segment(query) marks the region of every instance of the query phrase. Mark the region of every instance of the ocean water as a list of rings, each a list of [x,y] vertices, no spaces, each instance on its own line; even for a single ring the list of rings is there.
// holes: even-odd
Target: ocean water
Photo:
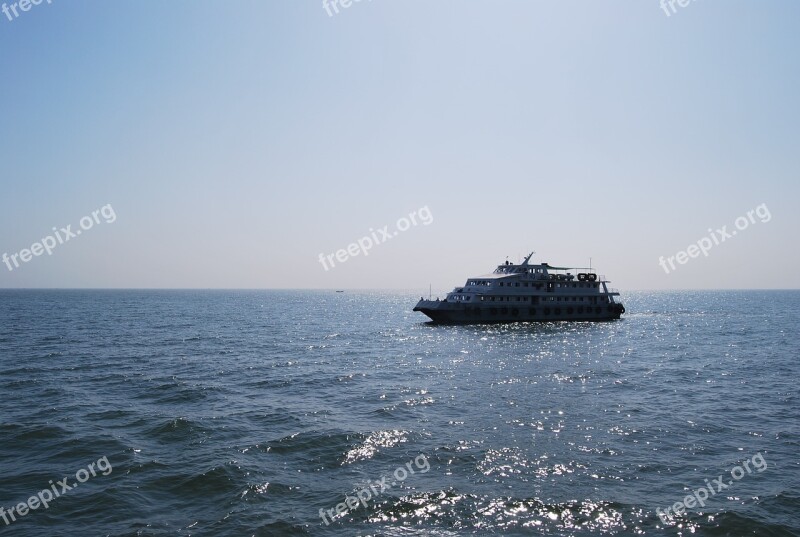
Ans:
[[[798,398],[800,291],[624,293],[627,314],[618,322],[433,327],[411,310],[418,296],[404,293],[307,291],[68,291],[0,290],[0,458],[0,535],[216,536],[609,535],[800,536],[800,402]],[[690,507],[682,515],[657,516],[678,502]]]

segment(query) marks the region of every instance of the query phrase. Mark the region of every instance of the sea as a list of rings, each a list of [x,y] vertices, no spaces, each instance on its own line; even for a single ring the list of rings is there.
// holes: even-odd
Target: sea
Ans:
[[[583,535],[800,536],[800,343],[800,291],[699,291],[622,293],[627,312],[619,322],[436,326],[412,310],[419,292],[267,290],[1,290],[0,309],[0,536],[330,536]]]

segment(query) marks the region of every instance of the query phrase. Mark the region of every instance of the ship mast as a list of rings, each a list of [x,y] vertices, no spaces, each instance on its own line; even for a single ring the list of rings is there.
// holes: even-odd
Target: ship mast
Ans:
[[[535,251],[532,251],[524,260],[521,264],[521,266],[527,266],[530,259],[535,253]]]

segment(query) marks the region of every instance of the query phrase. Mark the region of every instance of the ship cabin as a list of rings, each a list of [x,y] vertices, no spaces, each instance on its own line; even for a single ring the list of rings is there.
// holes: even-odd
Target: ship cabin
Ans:
[[[585,306],[616,304],[614,297],[619,296],[619,291],[608,287],[609,281],[588,269],[550,266],[548,263],[530,264],[531,253],[520,264],[514,264],[507,261],[499,266],[490,274],[468,279],[464,286],[455,289],[447,295],[444,301],[479,306],[488,306],[494,303],[516,303],[520,306],[541,304]],[[584,270],[588,272],[576,272]]]

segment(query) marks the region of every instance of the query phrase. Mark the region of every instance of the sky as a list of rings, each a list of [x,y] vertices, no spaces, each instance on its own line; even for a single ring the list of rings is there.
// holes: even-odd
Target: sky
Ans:
[[[673,9],[657,0],[589,1],[547,0],[363,0],[353,3],[288,0],[136,0],[45,0],[24,10],[7,0],[8,14],[0,13],[0,96],[0,288],[290,288],[446,290],[535,250],[533,261],[565,266],[593,266],[623,292],[638,289],[797,288],[800,169],[800,3],[793,1],[695,0]]]

